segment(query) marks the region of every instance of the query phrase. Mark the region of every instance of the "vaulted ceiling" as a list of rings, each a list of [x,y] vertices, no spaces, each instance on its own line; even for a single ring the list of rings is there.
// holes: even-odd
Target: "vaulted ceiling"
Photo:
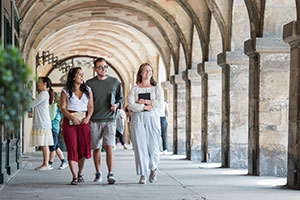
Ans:
[[[169,73],[170,58],[174,61],[178,60],[178,54],[179,44],[181,43],[189,61],[189,50],[190,46],[187,40],[191,40],[191,19],[181,5],[175,1],[169,0],[155,0],[157,1],[143,0],[75,0],[70,1],[62,0],[41,0],[37,1],[27,0],[20,1],[16,0],[22,20],[20,27],[21,49],[23,50],[25,59],[28,59],[30,50],[32,49],[45,51],[48,50],[62,60],[75,55],[96,56],[102,56],[108,59],[115,67],[125,79],[130,77],[129,72],[135,72],[140,64],[144,62],[149,62],[158,67],[160,57],[168,77]],[[44,74],[50,69],[45,67]]]
[[[217,48],[217,51],[231,51],[233,47],[242,46],[246,38],[242,37],[241,45],[232,45],[232,30],[233,18],[237,24],[242,23],[233,12],[233,8],[241,6],[248,12],[249,21],[246,26],[250,26],[249,37],[254,38],[263,36],[264,20],[264,12],[267,1],[272,5],[272,0],[175,0],[15,0],[22,20],[20,24],[20,46],[26,61],[30,59],[30,52],[49,51],[62,60],[76,56],[105,57],[126,82],[134,83],[134,75],[141,63],[148,62],[153,64],[156,77],[159,71],[165,71],[164,80],[169,79],[170,75],[178,74],[183,70],[191,68],[197,63],[208,61],[213,53],[212,49]],[[45,66],[38,72],[44,75],[51,71],[51,66]],[[221,45],[217,42],[212,44],[213,40],[221,40]],[[244,13],[238,13],[245,18]],[[217,29],[211,24],[217,24]],[[216,34],[219,38],[211,37]],[[211,32],[217,30],[217,34]],[[195,55],[200,58],[194,59]]]

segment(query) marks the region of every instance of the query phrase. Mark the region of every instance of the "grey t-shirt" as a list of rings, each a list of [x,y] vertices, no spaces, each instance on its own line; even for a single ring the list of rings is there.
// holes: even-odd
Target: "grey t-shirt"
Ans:
[[[121,108],[124,101],[121,84],[118,79],[117,79],[113,77],[109,76],[104,80],[100,80],[96,77],[90,79],[85,83],[92,89],[94,104],[94,110],[93,114],[91,118],[91,121],[98,122],[111,122],[116,120],[117,111],[112,111],[110,108],[112,103],[119,103],[119,107]]]

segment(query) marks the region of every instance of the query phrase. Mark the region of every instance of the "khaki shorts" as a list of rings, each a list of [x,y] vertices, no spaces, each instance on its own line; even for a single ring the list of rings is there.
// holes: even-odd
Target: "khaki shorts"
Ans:
[[[102,144],[104,146],[114,146],[115,142],[116,126],[116,122],[93,122],[90,124],[91,132],[91,147],[93,150],[101,148]]]

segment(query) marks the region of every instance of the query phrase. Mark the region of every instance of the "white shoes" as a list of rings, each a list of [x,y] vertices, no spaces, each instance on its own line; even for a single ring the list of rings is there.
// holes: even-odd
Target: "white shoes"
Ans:
[[[53,170],[54,169],[53,165],[48,164],[50,165],[48,165],[49,170]]]
[[[65,161],[63,162],[62,162],[59,168],[61,170],[62,170],[68,167],[69,166],[67,162]]]
[[[139,184],[146,184],[147,178],[146,176],[142,175],[140,177]]]
[[[41,167],[36,167],[35,170],[40,171],[44,171],[51,170],[51,169],[50,165],[49,165],[45,167],[39,166]],[[53,170],[53,167],[52,168]]]
[[[100,172],[96,172],[94,182],[97,183],[101,183],[102,181],[102,173]]]

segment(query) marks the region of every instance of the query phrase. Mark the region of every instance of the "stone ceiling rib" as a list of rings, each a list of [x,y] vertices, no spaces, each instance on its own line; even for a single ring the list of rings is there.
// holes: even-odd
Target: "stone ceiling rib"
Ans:
[[[197,30],[200,43],[202,49],[202,53],[203,61],[207,61],[208,57],[209,31],[210,22],[209,24],[211,14],[209,9],[208,8],[206,3],[205,0],[197,1],[189,0],[176,0],[177,3],[184,9],[191,19],[193,19],[193,22]],[[204,14],[201,17],[200,14]]]
[[[144,5],[149,7],[154,10],[164,18],[173,29],[177,35],[179,40],[180,41],[182,45],[186,56],[186,60],[189,61],[190,61],[190,46],[187,42],[187,38],[189,41],[189,32],[186,32],[186,36],[183,32],[184,28],[185,27],[181,27],[185,24],[187,24],[186,22],[180,23],[178,24],[176,20],[178,20],[183,19],[183,15],[184,15],[187,13],[183,12],[181,13],[182,15],[178,15],[177,13],[174,15],[173,15],[169,13],[167,8],[171,8],[169,7],[163,7],[162,8],[163,4],[159,4],[154,1],[150,0],[133,0],[133,2],[136,2]],[[179,16],[182,18],[177,19],[173,16]],[[187,63],[188,66],[191,63]],[[177,5],[180,9],[181,7]],[[190,17],[189,20],[191,21]]]
[[[233,4],[230,6],[223,8],[222,7],[222,6],[230,4],[229,1],[226,0],[227,4],[222,5],[219,0],[206,0],[207,4],[215,19],[217,23],[220,30],[222,39],[223,47],[223,51],[230,51],[231,49],[231,27],[232,17],[231,19],[232,8]],[[230,17],[226,16],[223,15],[225,15],[224,13],[228,14]],[[226,9],[226,13],[221,11],[225,9]],[[221,2],[223,1],[224,4],[224,1],[225,0],[222,0]]]

